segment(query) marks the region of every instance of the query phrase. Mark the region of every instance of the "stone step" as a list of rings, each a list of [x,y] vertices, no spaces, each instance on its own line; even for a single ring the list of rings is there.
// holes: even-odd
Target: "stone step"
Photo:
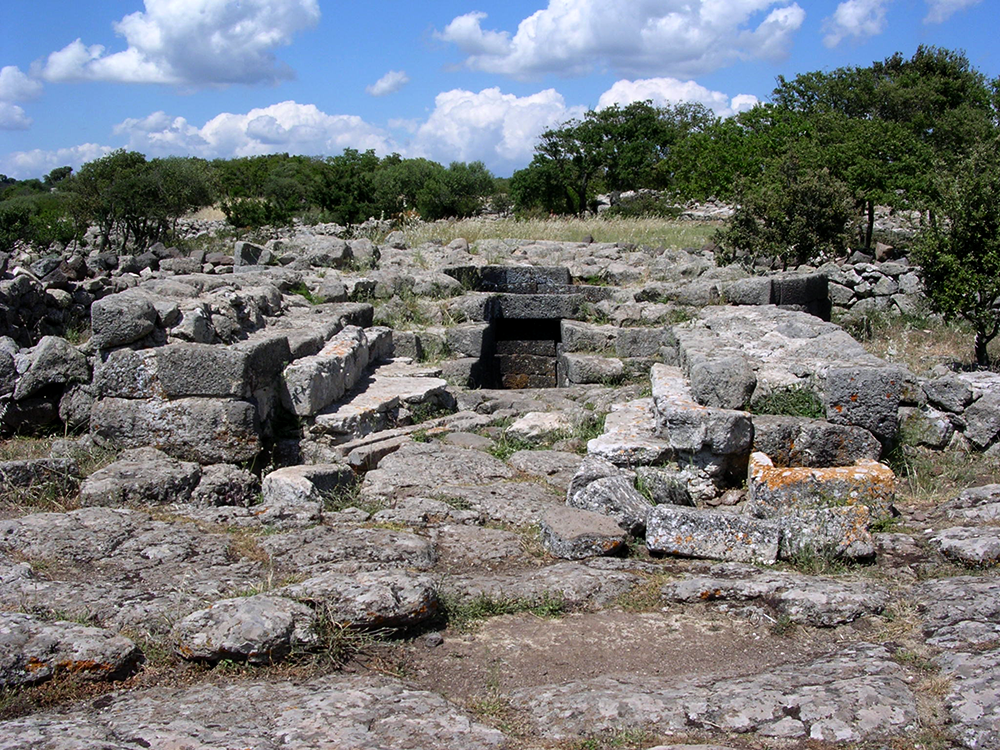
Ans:
[[[372,371],[370,375],[362,379],[346,399],[327,408],[317,414],[310,430],[313,434],[330,436],[336,442],[345,442],[395,427],[401,408],[410,408],[422,404],[444,407],[449,405],[451,398],[447,392],[447,381],[437,376],[439,370],[397,361],[393,361]]]

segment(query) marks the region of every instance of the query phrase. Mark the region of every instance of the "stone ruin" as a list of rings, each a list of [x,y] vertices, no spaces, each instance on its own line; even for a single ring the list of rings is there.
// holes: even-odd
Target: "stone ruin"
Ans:
[[[35,685],[70,671],[94,680],[123,680],[142,668],[144,643],[163,642],[187,662],[271,664],[325,647],[323,622],[351,630],[425,633],[461,604],[480,601],[558,602],[576,612],[606,612],[657,577],[662,609],[717,606],[723,617],[834,630],[884,615],[898,594],[878,579],[807,575],[772,565],[818,558],[842,565],[891,566],[924,618],[924,638],[941,673],[959,678],[945,698],[951,742],[970,748],[1000,747],[996,690],[999,585],[994,575],[923,582],[928,555],[979,569],[1000,562],[996,488],[973,489],[942,507],[951,523],[918,541],[909,533],[882,533],[897,515],[895,475],[883,459],[899,445],[993,453],[1000,435],[1000,375],[937,369],[929,379],[872,356],[830,316],[920,309],[919,271],[902,261],[853,263],[752,278],[736,267],[715,268],[709,251],[654,250],[619,244],[459,240],[410,248],[393,236],[381,246],[304,228],[264,246],[238,241],[231,256],[154,247],[142,255],[7,259],[0,264],[0,424],[7,435],[44,425],[76,436],[56,441],[51,458],[0,462],[3,484],[20,492],[53,485],[78,497],[80,509],[0,520],[0,672],[5,687]],[[623,675],[510,688],[504,698],[539,746],[640,725],[663,737],[717,731],[835,742],[906,736],[925,721],[907,669],[887,645],[851,638],[847,645],[709,682]],[[154,742],[254,743],[263,735],[295,747],[504,747],[513,737],[438,694],[393,678],[330,674],[299,684],[216,685],[111,697],[105,709],[31,715],[0,723],[0,747],[134,746],[115,739],[125,729]],[[97,448],[115,452],[112,463],[81,478],[77,458]],[[815,411],[811,417],[767,414],[781,399],[799,399]],[[271,707],[305,702],[311,713],[260,723]],[[227,729],[211,711],[221,701],[235,718]],[[193,717],[191,727],[174,718],[176,704]],[[364,721],[343,708],[353,700],[363,707]],[[57,575],[43,573],[45,561],[60,560]],[[81,323],[91,336],[70,342]]]

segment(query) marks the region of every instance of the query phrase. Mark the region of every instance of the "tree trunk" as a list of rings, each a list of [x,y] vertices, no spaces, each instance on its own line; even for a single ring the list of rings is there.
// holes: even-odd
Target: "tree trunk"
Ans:
[[[985,333],[980,331],[976,333],[975,342],[975,354],[977,365],[982,368],[988,368],[990,364],[989,353],[987,347],[992,337],[988,337]]]
[[[875,217],[875,209],[873,200],[867,200],[867,223],[865,237],[865,252],[869,251],[871,247],[873,233],[873,229]]]

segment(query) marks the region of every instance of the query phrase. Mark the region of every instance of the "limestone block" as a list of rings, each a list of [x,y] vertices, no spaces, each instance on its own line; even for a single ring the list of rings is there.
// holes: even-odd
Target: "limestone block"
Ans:
[[[671,505],[658,505],[651,511],[647,521],[646,544],[650,552],[690,557],[765,564],[772,564],[777,560],[781,533],[780,526],[776,523],[751,517],[716,511],[700,510]]]
[[[902,393],[906,380],[906,373],[898,367],[832,367],[826,373],[825,392],[827,408],[827,419],[834,424],[856,425],[868,430],[882,442],[890,441],[895,437],[898,427],[898,411]]]
[[[815,556],[828,559],[866,560],[875,556],[875,543],[870,531],[871,515],[868,507],[862,504],[790,512],[773,519],[781,526],[782,534],[779,555],[782,559],[792,559],[802,556]]]
[[[363,329],[353,326],[348,326],[329,341],[318,354],[294,361],[285,368],[282,375],[283,386],[282,399],[285,406],[299,416],[312,416],[339,399],[356,384],[369,363],[370,352],[367,338]]]
[[[603,357],[589,354],[565,353],[560,355],[558,369],[560,381],[565,384],[604,384],[613,383],[621,379],[624,374],[624,366],[620,359]]]
[[[152,332],[155,328],[157,320],[157,312],[151,301],[140,293],[131,291],[110,295],[94,302],[91,308],[92,343],[99,349],[107,349],[135,342]]]
[[[446,340],[449,350],[456,355],[466,357],[481,357],[484,352],[484,344],[488,339],[488,334],[490,330],[490,325],[486,323],[467,323],[449,327],[446,331]]]
[[[262,446],[256,423],[256,411],[253,405],[244,401],[210,398],[186,398],[169,401],[155,399],[141,400],[107,398],[95,402],[91,416],[91,433],[98,444],[124,448],[154,446],[175,457],[204,464],[225,463],[241,463],[257,456]]]
[[[546,512],[541,521],[541,536],[543,545],[553,556],[565,559],[578,560],[592,557],[618,554],[624,549],[627,539],[627,535],[615,520],[599,513],[583,509],[568,507],[556,507]]]
[[[759,452],[751,454],[748,478],[748,510],[760,518],[776,518],[790,512],[859,504],[867,506],[874,520],[882,519],[892,515],[896,476],[889,467],[876,461],[861,459],[852,466],[824,468],[792,467],[776,467],[768,456]]]
[[[690,392],[679,369],[657,364],[651,369],[651,379],[657,434],[667,441],[675,452],[692,455],[705,453],[736,464],[746,461],[753,441],[753,427],[749,413],[741,411],[706,407],[695,401]]]
[[[618,466],[630,466],[658,464],[669,459],[674,453],[668,441],[658,437],[655,427],[655,412],[652,399],[640,399],[635,401],[612,405],[611,411],[606,415],[604,434],[587,442],[588,453],[605,459]]]
[[[567,498],[567,504],[572,507],[599,513],[611,518],[624,530],[634,535],[641,535],[646,527],[648,516],[653,507],[652,503],[635,489],[632,477],[620,474],[614,476],[598,478],[588,484],[584,488]]]
[[[850,466],[860,459],[876,460],[881,456],[882,447],[872,434],[863,428],[847,425],[837,425],[821,420],[798,417],[770,415],[753,415],[754,450],[764,453],[778,466],[796,466],[815,467]]]
[[[690,390],[696,401],[704,406],[725,409],[743,410],[747,408],[757,384],[757,378],[747,358],[739,355],[700,359],[689,366]]]

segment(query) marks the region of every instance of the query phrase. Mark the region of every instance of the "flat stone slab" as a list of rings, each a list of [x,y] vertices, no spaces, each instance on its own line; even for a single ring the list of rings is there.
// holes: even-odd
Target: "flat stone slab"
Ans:
[[[535,730],[554,740],[566,740],[617,730],[624,726],[654,726],[658,732],[682,734],[696,728],[722,732],[753,733],[767,737],[848,742],[913,731],[918,725],[917,705],[906,674],[885,648],[863,644],[805,663],[784,665],[753,676],[713,681],[653,679],[633,680],[608,677],[556,685],[530,687],[513,692],[512,705],[525,712]]]
[[[860,618],[881,613],[889,602],[889,595],[885,587],[866,581],[848,581],[822,576],[813,576],[764,570],[744,565],[725,563],[713,567],[708,574],[687,574],[664,585],[661,591],[666,600],[685,603],[716,602],[729,608],[733,603],[758,602],[772,609],[775,615],[788,617],[789,621],[814,627],[831,627],[852,622]]]
[[[944,503],[940,507],[949,519],[969,523],[977,523],[992,522],[1000,520],[1000,484],[991,484],[964,490],[955,498]]]
[[[480,486],[512,478],[516,472],[503,462],[478,450],[466,449],[433,443],[408,443],[401,446],[399,450],[383,458],[377,469],[368,473],[362,484],[362,494],[368,498],[383,498],[387,501],[400,496],[435,496],[448,487]]]
[[[441,585],[441,594],[466,602],[482,597],[531,601],[558,600],[571,607],[606,606],[644,580],[641,576],[634,572],[607,567],[602,564],[616,562],[604,557],[581,561],[567,561],[525,571],[510,573],[458,575],[448,577]]]
[[[441,750],[499,750],[507,744],[503,733],[482,724],[444,698],[429,692],[412,689],[395,679],[370,675],[347,677],[337,674],[300,682],[241,680],[229,684],[218,682],[180,688],[158,688],[102,696],[99,709],[86,702],[73,709],[41,713],[0,723],[0,750],[74,750],[85,747],[112,750],[131,750],[139,745],[123,738],[141,737],[153,747],[280,748],[284,750],[312,750],[321,747],[355,750],[378,748],[435,748]]]
[[[672,505],[657,505],[650,513],[647,521],[646,544],[650,552],[688,557],[766,564],[774,564],[778,558],[781,530],[778,524],[742,515],[681,507]]]
[[[928,541],[946,557],[951,560],[970,567],[991,567],[1000,563],[1000,527],[954,527],[941,530],[929,536]]]
[[[651,465],[661,463],[672,458],[673,450],[669,442],[659,437],[656,432],[655,412],[652,399],[642,399],[621,404],[614,404],[605,419],[605,427],[602,435],[587,442],[587,452],[600,457],[620,466]]]
[[[950,678],[952,686],[944,700],[950,721],[949,733],[963,746],[972,750],[994,750],[1000,746],[1000,687],[997,683],[997,676],[1000,672],[1000,649],[996,648],[979,653],[943,653],[936,660],[943,676]]]
[[[989,576],[962,576],[935,580],[918,585],[913,591],[912,595],[924,620],[924,633],[929,644],[950,649],[974,649],[1000,640],[1000,578]]]
[[[445,406],[451,401],[446,391],[448,384],[444,379],[423,374],[428,369],[418,366],[407,367],[400,362],[374,369],[370,376],[359,381],[353,394],[343,401],[327,408],[318,413],[310,431],[315,434],[329,435],[340,441],[348,441],[390,428],[395,426],[400,407],[412,407],[422,404]]]

